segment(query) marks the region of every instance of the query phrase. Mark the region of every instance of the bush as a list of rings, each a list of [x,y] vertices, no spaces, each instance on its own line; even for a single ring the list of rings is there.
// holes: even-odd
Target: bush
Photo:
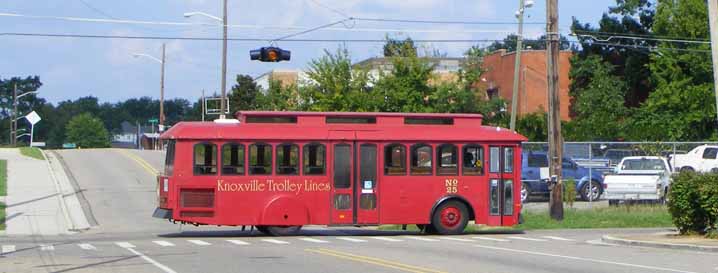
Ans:
[[[683,172],[674,176],[669,195],[669,201],[668,206],[674,223],[679,230],[681,234],[692,233],[699,233],[703,234],[716,229],[716,221],[718,217],[718,174],[714,173],[707,173],[703,174],[688,172]]]
[[[571,208],[572,208],[576,198],[575,198],[577,193],[576,190],[576,182],[574,178],[570,178],[566,180],[565,179],[563,185],[564,183],[563,202],[564,202]]]

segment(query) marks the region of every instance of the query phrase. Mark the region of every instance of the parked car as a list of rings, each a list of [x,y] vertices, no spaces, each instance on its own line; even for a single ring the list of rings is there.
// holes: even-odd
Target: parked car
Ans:
[[[619,163],[614,174],[604,176],[605,198],[609,200],[609,204],[616,204],[621,201],[658,201],[665,202],[671,181],[671,167],[666,157],[650,156],[642,157],[626,157]]]
[[[631,156],[646,156],[645,152],[640,150],[624,149],[607,149],[603,154],[596,159],[603,159],[608,160],[609,167],[615,167],[623,158]]]
[[[540,169],[548,166],[548,155],[544,152],[524,152],[522,155],[522,179],[521,200],[524,202],[528,201],[529,197],[533,195],[549,195],[549,190],[546,181],[542,181],[540,177]],[[599,171],[591,170],[591,177],[589,180],[589,169],[582,167],[577,164],[572,159],[563,157],[562,166],[562,176],[564,181],[572,177],[576,184],[576,189],[582,200],[587,201],[591,198],[591,200],[598,200],[603,192],[603,174]]]
[[[714,145],[702,145],[697,147],[685,154],[676,154],[675,156],[669,157],[669,161],[674,167],[676,171],[685,171],[708,172],[718,172],[718,146]]]

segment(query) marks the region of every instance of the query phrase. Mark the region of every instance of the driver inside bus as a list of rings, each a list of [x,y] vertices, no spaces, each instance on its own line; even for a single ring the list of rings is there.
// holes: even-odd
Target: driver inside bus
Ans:
[[[479,160],[475,160],[473,155],[474,154],[466,152],[464,156],[464,167],[471,168],[481,168],[481,161]]]

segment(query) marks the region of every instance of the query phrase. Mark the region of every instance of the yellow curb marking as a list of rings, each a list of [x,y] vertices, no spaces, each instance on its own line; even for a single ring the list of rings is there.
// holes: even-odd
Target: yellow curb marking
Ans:
[[[408,272],[421,273],[429,272],[434,273],[446,273],[446,272],[415,266],[404,264],[398,262],[390,261],[372,257],[364,256],[333,250],[322,248],[317,249],[305,249],[305,251],[326,255],[349,260],[382,266],[399,270]]]

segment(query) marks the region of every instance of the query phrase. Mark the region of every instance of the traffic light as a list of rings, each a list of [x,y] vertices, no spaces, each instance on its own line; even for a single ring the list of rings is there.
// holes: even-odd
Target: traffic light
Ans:
[[[272,62],[289,61],[291,56],[291,52],[277,47],[262,47],[262,48],[250,51],[250,56],[251,60],[258,60],[262,62]]]

